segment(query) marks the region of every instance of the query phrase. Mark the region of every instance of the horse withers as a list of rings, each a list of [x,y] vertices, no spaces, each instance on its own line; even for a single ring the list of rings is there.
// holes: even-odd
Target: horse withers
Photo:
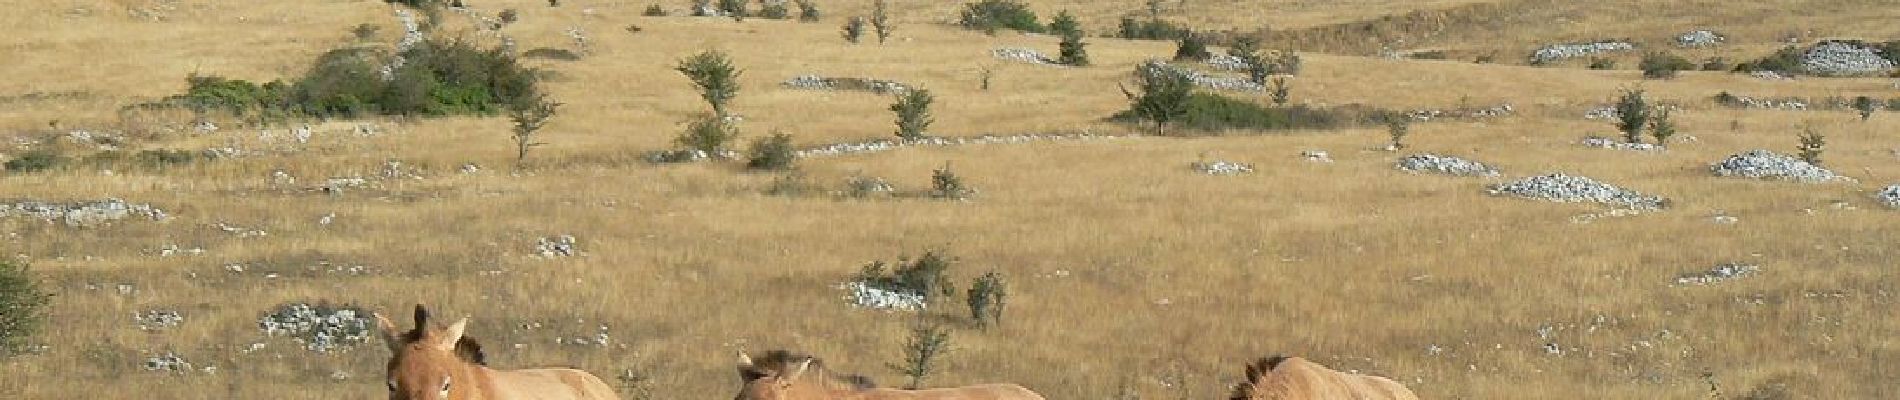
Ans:
[[[1418,400],[1417,395],[1398,382],[1383,377],[1355,374],[1337,371],[1299,357],[1272,356],[1261,359],[1246,366],[1246,382],[1236,387],[1231,400]]]
[[[379,313],[374,316],[384,339],[393,353],[387,367],[387,386],[391,400],[514,400],[518,399],[573,400],[618,399],[611,387],[594,375],[577,369],[540,369],[498,370],[487,367],[479,344],[464,335],[467,319],[462,319],[442,329],[429,326],[429,312],[421,305],[416,305],[414,318],[415,328],[399,333],[395,325]]]
[[[776,349],[756,359],[740,352],[738,368],[743,384],[735,400],[1009,400],[1045,400],[1042,396],[1024,387],[1014,384],[988,384],[949,388],[909,390],[876,387],[869,379],[854,375],[840,375],[830,372],[818,358]]]

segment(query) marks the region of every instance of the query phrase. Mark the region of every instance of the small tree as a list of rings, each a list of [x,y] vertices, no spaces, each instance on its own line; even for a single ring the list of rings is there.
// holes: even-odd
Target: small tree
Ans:
[[[1187,102],[1192,92],[1193,84],[1187,76],[1174,70],[1150,64],[1136,66],[1135,76],[1141,93],[1137,94],[1122,89],[1131,102],[1131,109],[1137,118],[1155,123],[1154,134],[1158,136],[1165,135],[1165,126],[1169,123],[1185,116],[1187,112]]]
[[[1007,286],[999,272],[991,271],[976,279],[968,290],[967,299],[972,318],[982,327],[1000,325],[1000,319],[1006,304]]]
[[[657,4],[651,4],[642,13],[643,16],[656,17],[662,17],[667,16],[666,10]]]
[[[904,346],[904,362],[893,367],[911,379],[906,387],[913,390],[921,387],[926,378],[934,371],[933,366],[936,359],[949,350],[950,342],[950,332],[945,326],[923,322],[920,317],[920,321],[910,329],[910,335]]]
[[[738,80],[743,71],[736,69],[726,54],[717,50],[708,50],[681,60],[675,69],[689,78],[697,89],[698,88],[703,99],[708,102],[717,116],[724,117],[728,115],[726,106],[731,99],[735,97],[740,88]]]
[[[750,150],[747,164],[748,168],[764,170],[784,170],[793,169],[796,157],[790,134],[775,131],[769,136],[754,141]]]
[[[1059,13],[1051,24],[1051,31],[1060,36],[1058,63],[1076,66],[1085,66],[1089,64],[1086,48],[1086,43],[1082,42],[1083,35],[1078,22],[1067,10]]]
[[[1617,129],[1623,133],[1627,143],[1641,143],[1643,130],[1649,118],[1650,107],[1642,89],[1638,88],[1625,89],[1623,94],[1614,107],[1617,114]]]
[[[795,3],[799,8],[799,21],[804,22],[816,22],[820,20],[821,16],[821,11],[812,0],[796,0]]]
[[[1388,135],[1390,139],[1389,147],[1393,150],[1399,150],[1404,148],[1403,140],[1409,133],[1410,117],[1402,114],[1394,113],[1386,116],[1385,120],[1388,130]]]
[[[1857,110],[1862,121],[1869,120],[1878,107],[1877,103],[1871,98],[1867,96],[1858,96],[1853,100],[1852,107]]]
[[[1826,145],[1824,136],[1818,132],[1808,127],[1798,138],[1800,143],[1798,149],[1798,157],[1802,160],[1810,164],[1818,166],[1822,164],[1821,157]]]
[[[51,294],[44,291],[39,282],[32,277],[27,266],[0,261],[0,358],[18,354],[26,350],[27,339],[38,333],[44,321],[46,308],[50,302]]]
[[[857,16],[850,17],[842,28],[842,36],[850,43],[855,44],[860,43],[861,38],[865,28],[866,23],[863,17]]]
[[[870,23],[873,25],[876,34],[879,40],[879,44],[884,44],[895,29],[888,17],[888,8],[886,0],[875,0],[874,7]]]
[[[1290,100],[1290,83],[1288,79],[1284,77],[1276,77],[1271,80],[1272,85],[1271,92],[1272,101],[1278,106],[1285,106]]]
[[[1201,35],[1189,33],[1183,36],[1177,43],[1177,48],[1175,53],[1173,59],[1177,61],[1184,61],[1188,60],[1199,61],[1207,60],[1212,55],[1206,47],[1204,40]]]
[[[992,68],[986,66],[980,68],[979,73],[981,90],[988,91],[991,87],[991,82],[994,72]]]
[[[896,100],[888,109],[896,114],[897,136],[905,140],[914,140],[923,138],[926,134],[926,130],[934,121],[931,115],[930,106],[934,100],[928,90],[922,89],[913,89],[897,95]]]
[[[1649,134],[1655,139],[1656,146],[1665,146],[1668,139],[1678,133],[1676,126],[1671,119],[1671,110],[1666,106],[1659,105],[1653,109],[1648,125]]]
[[[951,169],[950,165],[947,161],[943,167],[933,171],[931,196],[936,198],[962,200],[975,193],[974,189],[966,185]]]
[[[509,104],[509,115],[514,125],[512,137],[516,145],[517,153],[516,167],[519,168],[524,161],[530,149],[544,144],[535,140],[536,134],[555,113],[561,103],[549,101],[542,95],[536,95],[531,98],[525,98]]]
[[[723,117],[708,114],[701,117],[689,123],[687,129],[675,138],[675,143],[687,149],[702,152],[709,156],[719,156],[739,134],[737,128],[728,122]]]

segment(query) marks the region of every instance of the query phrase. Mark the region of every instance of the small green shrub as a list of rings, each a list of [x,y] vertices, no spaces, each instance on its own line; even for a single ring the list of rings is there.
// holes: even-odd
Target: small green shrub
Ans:
[[[934,100],[928,90],[922,89],[912,89],[896,96],[896,100],[888,109],[896,114],[896,136],[904,140],[917,140],[926,136],[929,125],[934,122],[930,108]]]
[[[1697,65],[1682,57],[1660,52],[1652,52],[1643,56],[1639,65],[1645,78],[1658,79],[1674,78],[1679,71],[1696,69]]]
[[[1205,43],[1205,39],[1197,35],[1190,34],[1184,36],[1177,41],[1177,48],[1174,54],[1173,59],[1177,61],[1204,61],[1211,57],[1212,53],[1208,50]]]
[[[1189,77],[1174,70],[1152,65],[1144,64],[1136,67],[1134,74],[1141,94],[1130,92],[1123,88],[1124,93],[1131,102],[1130,110],[1116,116],[1123,116],[1134,121],[1148,121],[1154,124],[1154,134],[1158,136],[1165,135],[1167,125],[1185,116],[1188,111],[1188,102],[1193,91],[1193,84]]]
[[[902,255],[894,265],[881,261],[875,261],[862,267],[855,280],[874,287],[926,297],[926,301],[934,302],[955,293],[953,283],[949,280],[947,272],[957,260],[938,249],[929,249],[914,260]]]
[[[1623,94],[1619,99],[1614,108],[1618,114],[1615,122],[1619,131],[1623,133],[1628,143],[1641,143],[1643,129],[1648,121],[1651,108],[1643,90],[1639,88],[1625,89]]]
[[[1648,123],[1648,130],[1651,137],[1655,139],[1655,144],[1661,146],[1667,145],[1668,139],[1674,136],[1678,133],[1676,125],[1671,119],[1671,110],[1666,106],[1659,105],[1653,110]]]
[[[41,329],[46,317],[46,309],[52,297],[31,274],[26,266],[0,260],[0,358],[8,357],[19,354],[27,350],[27,340],[38,333]]]
[[[781,20],[790,18],[790,12],[788,7],[782,2],[762,0],[759,15],[761,18],[774,19],[779,19]]]
[[[1183,26],[1177,25],[1167,21],[1158,19],[1140,20],[1131,16],[1120,19],[1119,32],[1119,37],[1125,39],[1170,40],[1178,40],[1191,34],[1191,30]]]
[[[688,150],[694,150],[704,152],[710,156],[716,156],[723,153],[731,142],[740,134],[737,128],[727,122],[724,118],[714,114],[707,114],[689,123],[687,129],[675,138],[675,143]]]
[[[923,323],[920,318],[920,323],[911,328],[911,334],[904,347],[904,362],[893,367],[911,379],[906,388],[913,390],[919,389],[930,374],[935,371],[933,366],[936,359],[949,350],[950,340],[950,331],[945,327],[937,324]]]
[[[1800,62],[1803,51],[1795,46],[1787,46],[1768,56],[1753,61],[1737,64],[1733,71],[1738,72],[1769,71],[1787,74],[1793,74],[1801,71],[1802,67]]]
[[[60,167],[68,163],[69,159],[58,151],[47,149],[35,149],[23,153],[16,157],[5,162],[3,166],[7,171],[20,173],[39,172]]]
[[[1852,101],[1852,106],[1858,113],[1862,121],[1866,121],[1870,119],[1872,115],[1880,105],[1880,104],[1870,97],[1866,96],[1858,96]]]
[[[1335,129],[1375,121],[1384,121],[1381,111],[1357,107],[1343,107],[1332,109],[1323,109],[1300,105],[1280,107],[1266,107],[1252,102],[1211,93],[1191,93],[1185,99],[1182,106],[1182,114],[1173,122],[1181,128],[1204,132],[1217,132],[1225,130]],[[1119,113],[1111,117],[1112,121],[1129,122],[1146,121],[1131,110]]]
[[[853,16],[842,26],[841,31],[842,36],[850,43],[855,44],[859,43],[866,27],[867,23],[863,17]]]
[[[723,117],[729,115],[726,106],[736,95],[740,89],[738,79],[743,72],[732,65],[730,58],[723,52],[715,50],[708,50],[680,60],[674,69],[689,78],[694,86],[698,89],[702,98],[710,105],[717,116]]]
[[[933,171],[931,197],[942,199],[964,200],[976,193],[975,189],[963,182],[961,178],[951,170],[950,166],[947,162],[944,167]]]
[[[822,16],[822,12],[812,0],[795,0],[795,4],[799,7],[799,14],[798,19],[802,22],[816,22],[820,20]]]
[[[1609,58],[1599,57],[1593,57],[1590,61],[1587,66],[1588,69],[1597,70],[1610,70],[1615,68],[1616,64],[1615,60]]]
[[[1058,63],[1066,65],[1079,66],[1086,66],[1090,64],[1086,50],[1086,45],[1083,41],[1083,33],[1079,27],[1079,24],[1071,14],[1065,10],[1057,15],[1051,24],[1051,31],[1060,36]]]
[[[972,319],[977,322],[979,326],[986,327],[999,325],[1006,304],[1007,286],[999,272],[991,271],[976,279],[967,292],[966,297]]]
[[[1799,142],[1799,146],[1797,147],[1798,157],[1802,160],[1810,164],[1818,166],[1823,162],[1821,157],[1826,145],[1825,137],[1820,133],[1810,128],[1805,130],[1798,138]]]
[[[966,4],[959,14],[958,24],[966,28],[991,32],[1001,29],[1011,29],[1024,32],[1037,33],[1044,33],[1045,26],[1038,21],[1038,17],[1022,2],[1014,0],[982,0]]]
[[[888,5],[886,0],[874,0],[874,6],[872,16],[869,21],[873,27],[880,44],[884,44],[894,31],[894,27],[888,17]]]
[[[791,135],[781,132],[775,132],[770,135],[754,141],[748,155],[747,167],[752,169],[765,170],[785,170],[792,169],[796,161],[795,150],[792,143]]]
[[[667,11],[661,6],[657,4],[650,4],[642,13],[643,16],[656,17],[663,17],[668,15]]]

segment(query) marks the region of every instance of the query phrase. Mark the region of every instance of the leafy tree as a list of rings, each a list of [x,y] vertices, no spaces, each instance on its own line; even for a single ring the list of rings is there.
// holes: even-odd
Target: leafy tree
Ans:
[[[1668,107],[1659,105],[1653,109],[1651,116],[1648,122],[1648,129],[1649,133],[1654,139],[1657,145],[1661,146],[1666,145],[1669,138],[1674,136],[1678,133],[1676,125],[1671,119],[1671,112]]]
[[[926,134],[928,126],[934,122],[931,114],[930,107],[934,99],[927,89],[912,89],[898,95],[896,100],[888,109],[896,114],[897,136],[905,140],[914,140],[923,138]]]
[[[701,96],[712,107],[715,114],[720,117],[728,116],[727,105],[737,94],[740,89],[738,78],[743,72],[735,68],[726,54],[716,50],[708,50],[681,60],[675,69],[689,78],[695,87],[699,89]]]
[[[1648,121],[1651,109],[1642,89],[1638,88],[1626,89],[1614,108],[1617,113],[1617,129],[1623,133],[1628,143],[1641,143],[1643,129]]]
[[[964,9],[960,11],[958,24],[968,29],[980,30],[993,33],[999,29],[1010,29],[1033,33],[1042,33],[1046,27],[1037,21],[1037,16],[1022,2],[1015,0],[981,0],[977,2],[965,4]]]
[[[1131,101],[1131,110],[1138,119],[1154,122],[1154,135],[1165,135],[1165,128],[1168,123],[1187,114],[1187,101],[1193,89],[1192,81],[1184,74],[1170,69],[1148,64],[1136,66],[1135,77],[1141,93],[1137,94],[1123,89],[1124,93]]]
[[[764,170],[785,170],[792,169],[796,160],[795,150],[792,144],[791,135],[781,132],[775,132],[768,136],[754,141],[750,150],[747,164],[748,168]]]
[[[879,44],[884,44],[895,29],[888,17],[888,6],[886,0],[875,0],[874,7],[870,23],[871,23],[879,40]]]
[[[1824,136],[1820,133],[1811,129],[1806,129],[1798,138],[1800,143],[1797,149],[1799,158],[1807,163],[1818,166],[1822,163],[1821,155],[1825,149],[1826,143]]]
[[[1066,10],[1058,14],[1050,25],[1052,32],[1058,34],[1061,38],[1059,45],[1059,56],[1057,62],[1061,64],[1076,66],[1085,66],[1090,64],[1086,50],[1086,44],[1083,40],[1083,34],[1076,19]]]
[[[942,325],[925,323],[921,321],[910,330],[910,336],[905,344],[903,364],[893,366],[910,379],[907,389],[918,389],[928,376],[935,371],[933,366],[936,359],[949,350],[950,340],[950,331]]]
[[[1177,61],[1185,61],[1189,60],[1198,61],[1204,61],[1211,57],[1212,53],[1206,48],[1205,39],[1198,35],[1191,34],[1181,37],[1177,43],[1177,48],[1173,58]]]
[[[561,103],[549,101],[543,95],[538,95],[533,98],[509,104],[509,114],[514,126],[512,138],[516,144],[517,154],[517,169],[522,164],[530,149],[545,144],[536,141],[535,137],[538,132],[555,113]]]
[[[719,156],[739,134],[738,130],[724,118],[716,115],[708,114],[690,122],[686,130],[675,139],[675,143],[687,149],[702,152],[709,156]]]

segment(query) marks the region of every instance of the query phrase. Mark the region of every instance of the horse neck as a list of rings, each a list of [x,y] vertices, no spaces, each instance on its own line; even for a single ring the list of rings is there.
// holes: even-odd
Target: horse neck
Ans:
[[[484,366],[456,359],[456,363],[449,367],[450,373],[457,385],[465,385],[460,397],[454,400],[490,400],[495,392],[493,385],[495,371]]]

